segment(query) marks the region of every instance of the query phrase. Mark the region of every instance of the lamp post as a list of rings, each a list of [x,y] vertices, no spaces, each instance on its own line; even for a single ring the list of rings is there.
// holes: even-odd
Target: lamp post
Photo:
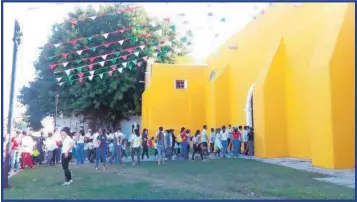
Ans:
[[[5,162],[4,168],[3,171],[4,184],[4,188],[9,188],[11,187],[8,182],[9,171],[10,153],[10,143],[11,139],[10,139],[12,131],[13,108],[14,92],[15,83],[16,75],[16,65],[18,46],[20,45],[21,41],[20,37],[22,36],[18,22],[15,19],[14,34],[13,40],[14,46],[13,51],[12,72],[11,79],[10,94],[10,98],[7,125],[7,135],[9,139],[8,140],[6,145]]]

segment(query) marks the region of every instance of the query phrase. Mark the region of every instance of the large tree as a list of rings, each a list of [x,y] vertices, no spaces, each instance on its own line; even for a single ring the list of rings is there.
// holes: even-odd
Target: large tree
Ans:
[[[26,119],[30,126],[36,129],[41,128],[41,120],[47,116],[53,116],[55,112],[56,95],[58,94],[58,112],[65,115],[69,115],[73,113],[84,115],[86,119],[95,125],[114,124],[132,115],[141,115],[141,95],[144,90],[144,83],[140,82],[144,80],[147,57],[154,58],[157,63],[174,63],[175,56],[187,53],[186,46],[190,43],[187,37],[180,38],[176,36],[175,26],[169,23],[170,19],[161,20],[150,18],[143,9],[132,4],[108,4],[97,11],[90,6],[86,10],[78,9],[69,14],[68,20],[60,24],[53,25],[52,34],[47,43],[42,49],[40,57],[34,65],[36,72],[36,78],[29,86],[22,89],[19,98],[20,102],[27,106]]]

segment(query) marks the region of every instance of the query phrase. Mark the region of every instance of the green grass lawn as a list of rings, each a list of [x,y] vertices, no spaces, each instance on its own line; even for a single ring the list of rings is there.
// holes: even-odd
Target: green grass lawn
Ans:
[[[4,191],[4,199],[354,199],[354,189],[347,188],[319,181],[312,179],[325,176],[319,174],[306,172],[280,166],[268,164],[252,160],[238,159],[212,160],[208,162],[194,161],[171,161],[159,167],[153,162],[145,162],[133,168],[130,164],[118,165],[110,165],[108,169],[95,171],[94,165],[84,165],[80,167],[72,167],[74,184],[67,186],[60,186],[64,181],[63,171],[60,166],[47,168],[39,167],[19,173],[9,180],[13,188]]]

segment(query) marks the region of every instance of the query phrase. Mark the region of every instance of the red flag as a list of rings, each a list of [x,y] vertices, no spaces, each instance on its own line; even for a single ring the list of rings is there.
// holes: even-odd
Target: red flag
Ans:
[[[137,66],[140,67],[143,61],[141,61],[137,63]]]
[[[50,65],[50,70],[52,70],[59,64],[50,64],[49,67]]]
[[[73,19],[71,20],[72,24],[77,24],[78,22],[78,20],[77,19]]]
[[[103,45],[106,47],[107,48],[113,43],[108,43]]]
[[[89,66],[88,64],[88,67],[91,71],[94,67],[94,64],[90,64]]]
[[[121,56],[122,59],[127,60],[128,55],[123,55],[125,56]]]
[[[111,66],[112,70],[115,70],[117,66],[118,65],[113,65]]]
[[[131,12],[131,13],[135,10],[132,8],[128,8],[124,11]]]
[[[150,33],[144,33],[143,35],[145,38],[149,38],[150,37]]]
[[[93,62],[95,61],[96,57],[97,56],[89,58],[90,61]]]
[[[83,81],[83,77],[79,77],[79,79],[78,79],[81,84]]]
[[[111,76],[112,76],[113,72],[113,70],[112,70],[107,73]]]
[[[81,79],[84,75],[84,73],[83,72],[79,72],[78,75]]]
[[[67,60],[67,55],[68,57],[69,53],[61,53],[61,54],[65,60],[66,58]]]
[[[132,51],[133,53],[134,47],[129,48],[125,49],[125,51],[129,52],[131,55]]]
[[[73,47],[76,43],[77,41],[78,40],[73,40],[68,42],[71,43]]]

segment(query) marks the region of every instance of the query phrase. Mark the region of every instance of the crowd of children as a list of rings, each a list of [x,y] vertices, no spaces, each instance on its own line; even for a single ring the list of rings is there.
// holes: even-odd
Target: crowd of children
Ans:
[[[24,132],[18,132],[11,139],[11,156],[10,166],[12,170],[16,172],[19,168],[23,169],[27,166],[31,168],[36,164],[43,164],[51,166],[61,162],[66,176],[66,184],[70,184],[68,166],[69,161],[75,160],[77,165],[83,164],[87,161],[91,163],[95,163],[95,168],[99,170],[99,165],[102,163],[105,170],[108,163],[122,163],[123,157],[128,158],[127,153],[128,149],[131,155],[132,165],[140,164],[140,159],[150,158],[149,149],[154,151],[153,157],[157,159],[158,165],[162,164],[167,160],[188,159],[191,152],[191,159],[195,160],[197,154],[204,162],[211,155],[220,158],[225,158],[229,154],[236,158],[239,154],[253,156],[254,154],[254,132],[252,128],[248,126],[239,126],[234,128],[230,125],[219,128],[211,128],[209,132],[204,124],[202,131],[198,130],[194,133],[184,127],[181,128],[180,133],[176,134],[174,129],[163,130],[165,128],[159,127],[158,132],[149,139],[148,129],[143,129],[141,134],[139,126],[133,127],[132,134],[127,138],[122,132],[120,127],[115,131],[99,129],[95,134],[90,128],[86,134],[82,127],[78,132],[72,132],[67,126],[59,132],[58,128],[53,134],[51,133],[45,138],[42,132],[38,138],[31,137]]]

